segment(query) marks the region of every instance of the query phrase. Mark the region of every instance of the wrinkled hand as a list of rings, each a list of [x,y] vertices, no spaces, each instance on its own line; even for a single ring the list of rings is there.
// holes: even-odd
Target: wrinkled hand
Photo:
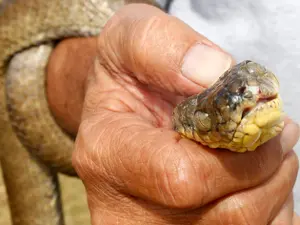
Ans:
[[[208,39],[196,32],[179,20],[162,12],[154,7],[136,4],[127,6],[116,13],[106,25],[97,40],[96,60],[90,70],[85,87],[85,97],[81,122],[77,137],[73,161],[75,167],[86,188],[93,225],[106,224],[195,224],[207,225],[230,224],[236,225],[249,224],[259,225],[276,224],[300,224],[297,215],[293,216],[293,205],[292,190],[298,170],[298,159],[292,149],[299,137],[299,127],[287,119],[285,128],[282,134],[252,152],[241,154],[206,148],[192,141],[182,138],[175,132],[171,130],[171,114],[174,106],[186,96],[198,93],[211,84],[234,63],[231,57]],[[67,48],[73,43],[69,41],[62,48]]]

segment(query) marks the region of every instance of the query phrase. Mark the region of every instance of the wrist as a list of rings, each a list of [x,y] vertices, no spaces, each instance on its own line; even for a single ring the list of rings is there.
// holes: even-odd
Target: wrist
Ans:
[[[70,134],[76,134],[80,123],[81,115],[85,93],[84,91],[85,81],[88,75],[88,73],[94,61],[96,54],[96,38],[71,38],[63,41],[58,44],[51,54],[47,68],[47,83],[46,92],[48,99],[49,107],[54,117],[59,125]]]

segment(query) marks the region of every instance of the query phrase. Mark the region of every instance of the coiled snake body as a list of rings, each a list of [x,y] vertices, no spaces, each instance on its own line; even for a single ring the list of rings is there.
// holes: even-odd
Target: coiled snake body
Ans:
[[[57,174],[59,172],[73,176],[77,176],[71,164],[71,156],[73,148],[73,140],[58,127],[49,110],[45,93],[45,74],[48,58],[56,42],[65,38],[83,36],[96,36],[114,12],[127,3],[145,3],[154,4],[153,0],[25,0],[6,0],[0,12],[0,135],[0,143],[1,165],[10,207],[12,224],[17,225],[63,225],[64,221]],[[90,222],[85,220],[85,224]]]
[[[66,37],[97,35],[114,12],[126,3],[141,2],[155,4],[150,0],[55,0],[14,0],[4,6],[0,15],[0,128],[1,166],[9,200],[12,219],[13,224],[24,225],[53,225],[64,224],[57,173],[61,172],[68,175],[77,176],[71,164],[71,157],[73,146],[73,140],[59,128],[49,112],[45,92],[45,70],[48,58],[56,42]],[[210,89],[199,95],[192,97],[177,106],[174,112],[174,128],[181,134],[211,147],[229,148],[233,151],[241,151],[252,150],[281,131],[283,124],[281,120],[281,106],[278,94],[278,83],[273,75],[262,67],[251,62],[247,62],[234,68]]]

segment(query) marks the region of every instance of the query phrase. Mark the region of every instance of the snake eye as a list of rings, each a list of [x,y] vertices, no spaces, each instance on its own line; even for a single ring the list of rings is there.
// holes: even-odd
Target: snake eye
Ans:
[[[253,97],[253,93],[250,91],[246,91],[243,96],[245,97],[243,98],[249,98],[249,99]]]
[[[208,114],[200,111],[196,111],[195,113],[195,117],[196,121],[195,119],[196,126],[199,131],[207,132],[207,131],[211,130],[211,120]]]
[[[243,94],[245,92],[246,88],[245,86],[242,86],[238,88],[238,92],[241,94]]]

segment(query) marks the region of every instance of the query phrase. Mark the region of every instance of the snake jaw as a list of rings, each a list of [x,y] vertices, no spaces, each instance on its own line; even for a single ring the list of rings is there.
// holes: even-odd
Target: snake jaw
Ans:
[[[243,105],[244,106],[242,114],[241,121],[238,126],[235,133],[232,141],[228,148],[233,151],[241,152],[250,151],[254,151],[256,148],[269,140],[274,137],[282,131],[284,124],[283,119],[283,115],[282,102],[280,97],[276,89],[277,88],[273,89],[273,93],[269,92],[266,93],[262,92],[260,88],[252,88],[253,92],[253,98],[250,104],[246,100]]]
[[[241,147],[237,147],[237,144],[232,144],[232,151],[240,151],[241,148],[244,151],[253,151],[259,146],[276,136],[282,131],[284,125],[283,118],[282,102],[279,96],[271,100],[258,102],[258,104],[243,118],[241,122],[237,128],[233,139],[233,143],[237,143]]]

